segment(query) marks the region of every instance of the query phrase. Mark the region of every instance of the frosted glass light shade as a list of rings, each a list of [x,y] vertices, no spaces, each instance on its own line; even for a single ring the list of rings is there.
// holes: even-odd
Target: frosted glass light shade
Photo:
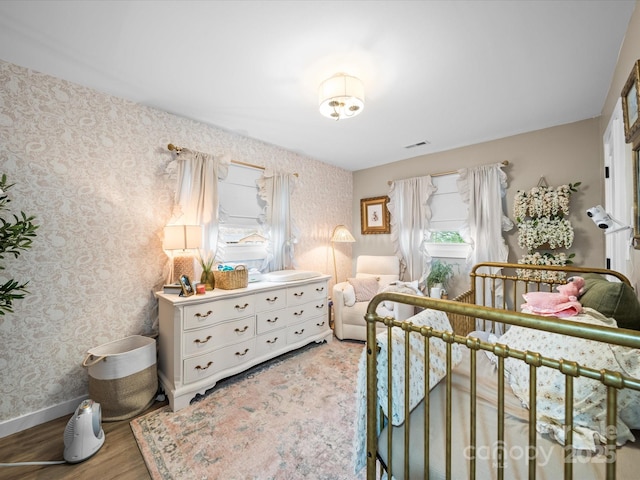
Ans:
[[[362,81],[356,77],[339,73],[321,83],[319,90],[319,110],[322,115],[335,120],[353,117],[361,113],[364,108],[364,89]]]

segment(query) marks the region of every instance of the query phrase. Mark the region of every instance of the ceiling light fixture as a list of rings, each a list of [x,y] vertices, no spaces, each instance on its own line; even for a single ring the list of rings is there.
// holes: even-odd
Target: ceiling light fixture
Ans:
[[[324,81],[320,86],[319,91],[319,109],[321,114],[331,119],[338,120],[353,117],[359,114],[364,109],[364,88],[361,79],[343,73],[339,73]]]

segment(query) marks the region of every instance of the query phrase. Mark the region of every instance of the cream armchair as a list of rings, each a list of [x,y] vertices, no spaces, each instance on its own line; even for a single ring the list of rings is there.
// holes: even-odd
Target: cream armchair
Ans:
[[[356,271],[354,279],[336,284],[333,288],[332,294],[334,321],[334,334],[339,339],[366,340],[366,324],[364,319],[369,301],[375,294],[393,288],[392,284],[399,281],[400,262],[396,256],[358,256],[356,263]],[[401,321],[414,315],[414,307],[393,302],[383,302],[378,306],[377,313],[383,316],[391,316]],[[412,293],[419,293],[416,288]]]

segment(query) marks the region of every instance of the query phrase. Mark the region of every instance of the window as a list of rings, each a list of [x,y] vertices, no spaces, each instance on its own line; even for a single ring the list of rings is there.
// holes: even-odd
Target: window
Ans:
[[[260,268],[266,256],[266,242],[258,243],[250,238],[254,234],[260,235],[264,233],[259,218],[263,211],[263,202],[259,199],[257,182],[264,172],[260,169],[232,163],[229,167],[228,174],[225,180],[219,180],[219,235],[217,260],[222,262],[243,263],[249,267]]]
[[[430,256],[434,257],[455,258],[466,258],[470,250],[470,246],[461,238],[460,231],[467,219],[467,206],[463,201],[458,191],[457,182],[459,176],[457,173],[432,177],[432,183],[437,187],[437,191],[431,196],[430,205],[432,214],[430,225],[430,238],[427,247]]]

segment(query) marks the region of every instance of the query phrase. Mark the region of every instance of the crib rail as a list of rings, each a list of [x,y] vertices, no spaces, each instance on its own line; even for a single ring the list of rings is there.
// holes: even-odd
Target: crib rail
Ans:
[[[570,265],[564,266],[529,265],[507,263],[485,262],[474,265],[470,273],[470,288],[452,300],[459,302],[497,308],[503,310],[515,310],[523,302],[522,296],[525,292],[540,291],[552,292],[559,285],[565,284],[570,276],[579,276],[590,273],[596,273],[604,276],[611,280],[623,282],[630,285],[630,281],[621,273],[607,269],[578,267]],[[477,329],[496,331],[501,331],[504,327],[501,322],[488,324],[486,319],[477,319],[470,315],[458,314],[451,314],[450,319],[455,333],[465,335]]]
[[[571,429],[573,423],[573,382],[576,377],[585,377],[599,381],[607,387],[607,423],[610,431],[615,432],[618,390],[626,388],[640,391],[640,379],[629,377],[617,372],[595,369],[581,363],[589,359],[567,360],[545,357],[536,352],[513,349],[506,345],[489,343],[464,335],[470,326],[463,323],[480,321],[524,327],[617,345],[640,349],[640,333],[628,330],[578,323],[560,319],[520,313],[507,309],[474,304],[473,291],[477,295],[478,289],[473,290],[454,300],[442,300],[390,292],[376,295],[369,305],[365,318],[367,323],[367,480],[376,479],[376,462],[378,458],[378,436],[381,430],[378,423],[379,407],[377,403],[378,382],[377,361],[377,329],[381,323],[386,326],[389,340],[392,328],[399,328],[406,332],[405,353],[405,371],[408,371],[409,337],[416,334],[424,343],[425,359],[428,363],[430,338],[445,342],[447,350],[446,403],[446,446],[445,457],[447,478],[451,478],[451,465],[454,460],[451,448],[451,349],[454,343],[470,350],[470,390],[472,400],[468,425],[471,451],[475,451],[477,430],[474,405],[477,380],[475,362],[477,352],[486,351],[496,355],[498,364],[498,389],[497,408],[498,440],[502,442],[504,433],[504,360],[510,357],[529,364],[530,376],[529,448],[536,448],[536,373],[540,367],[555,369],[565,376],[565,404],[567,432],[565,443],[566,452],[571,452],[573,441]],[[455,331],[438,331],[431,328],[414,325],[410,322],[378,317],[375,312],[379,302],[390,301],[414,305],[420,308],[439,310],[447,314]],[[393,465],[393,455],[389,452],[387,464],[383,465],[390,478],[409,478],[409,448],[405,447],[403,465]],[[613,452],[613,461],[606,464],[606,479],[614,479],[616,475],[616,433],[607,436],[607,450]],[[424,428],[425,472],[429,472],[429,394],[425,398]],[[493,268],[492,263],[475,267],[471,277],[495,280],[521,281],[518,277],[478,272],[480,267]],[[499,455],[496,467],[498,480],[504,478],[504,457]],[[564,479],[573,479],[573,462],[564,461]],[[532,455],[528,460],[529,479],[535,478],[536,460]],[[412,427],[408,414],[405,421],[404,445],[408,446],[409,433]],[[392,375],[392,346],[389,342],[387,355],[389,379]],[[405,377],[405,412],[410,411],[406,394],[411,386],[408,373]],[[535,282],[534,289],[566,281],[562,280]],[[387,428],[387,444],[390,450],[394,444],[393,428]],[[469,460],[470,478],[475,478],[475,456]],[[388,388],[388,411],[391,412],[392,391]],[[584,270],[576,267],[570,270],[575,276]],[[430,370],[425,364],[425,374]]]

